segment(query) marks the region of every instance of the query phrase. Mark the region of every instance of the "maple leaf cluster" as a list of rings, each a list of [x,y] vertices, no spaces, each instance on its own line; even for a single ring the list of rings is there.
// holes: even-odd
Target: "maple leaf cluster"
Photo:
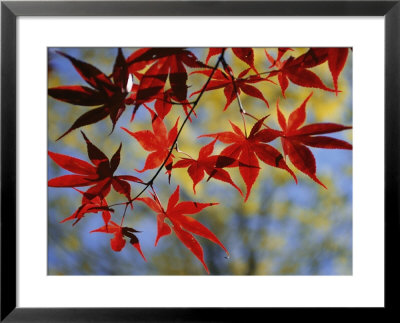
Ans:
[[[210,48],[204,63],[191,51],[184,48],[140,48],[126,57],[119,47],[111,75],[107,75],[94,66],[62,52],[57,52],[67,59],[87,84],[52,87],[48,91],[49,96],[72,105],[93,107],[83,114],[59,136],[58,141],[76,129],[89,126],[109,117],[112,125],[109,135],[115,130],[118,121],[127,108],[132,107],[131,127],[121,129],[140,145],[148,154],[142,169],[133,168],[136,174],[115,175],[121,160],[122,142],[110,159],[81,131],[90,162],[73,157],[49,151],[49,157],[59,166],[72,173],[49,179],[49,187],[66,187],[76,189],[82,196],[81,204],[76,211],[60,222],[73,221],[74,226],[87,215],[101,213],[104,226],[90,231],[112,234],[110,244],[114,251],[122,251],[127,240],[146,261],[137,236],[140,231],[123,225],[128,206],[133,210],[135,202],[143,203],[156,213],[157,225],[156,245],[161,238],[172,233],[196,256],[209,274],[201,245],[193,235],[198,235],[218,245],[229,255],[228,251],[218,238],[206,227],[190,216],[218,203],[214,202],[204,203],[189,201],[179,202],[180,191],[179,184],[168,200],[167,207],[163,206],[155,191],[155,180],[164,167],[170,181],[174,169],[185,168],[192,182],[194,195],[198,184],[206,177],[224,182],[236,189],[246,202],[261,171],[260,161],[270,167],[284,171],[297,183],[298,179],[292,167],[309,176],[313,181],[326,188],[317,176],[316,160],[310,148],[340,149],[351,150],[353,146],[345,141],[324,135],[350,129],[352,127],[333,123],[318,123],[306,124],[306,107],[312,96],[312,91],[286,119],[276,98],[277,123],[281,129],[274,129],[266,123],[271,119],[264,112],[271,109],[268,98],[256,85],[263,83],[273,87],[279,86],[284,100],[290,82],[298,86],[340,95],[338,79],[345,65],[349,48],[311,48],[298,57],[291,56],[292,48],[278,48],[276,55],[265,49],[265,71],[260,72],[255,65],[255,54],[253,48]],[[243,123],[243,128],[227,119],[232,130],[198,136],[214,138],[200,149],[197,159],[178,149],[179,136],[187,121],[191,122],[198,104],[205,92],[223,90],[226,101],[223,112],[237,100]],[[262,101],[267,109],[258,117],[245,111],[240,95],[247,95]],[[143,107],[149,112],[152,130],[136,130],[134,118],[138,110]],[[332,79],[333,89],[326,85],[311,68],[327,63]],[[228,50],[248,67],[236,74],[225,58],[225,54]],[[176,116],[174,126],[168,130],[164,117],[175,111],[175,107],[182,107],[185,115],[182,122]],[[193,73],[203,75],[207,79],[201,88],[190,91],[190,77]],[[112,189],[124,197],[125,202],[108,205],[107,198]],[[237,168],[245,185],[246,193],[232,179],[230,172],[232,168]],[[140,174],[154,169],[158,169],[148,182],[140,178]],[[125,205],[124,211],[119,225],[114,208]],[[248,134],[244,120],[248,117],[255,120]],[[219,154],[213,154],[217,141],[225,145]],[[209,61],[214,55],[218,58],[214,66],[210,66]],[[271,143],[280,138],[281,148]],[[139,188],[133,195],[132,184]]]

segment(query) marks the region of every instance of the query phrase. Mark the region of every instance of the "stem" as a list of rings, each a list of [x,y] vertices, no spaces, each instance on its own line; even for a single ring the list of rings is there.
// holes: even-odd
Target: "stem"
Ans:
[[[232,83],[236,97],[238,103],[241,116],[243,121],[244,129],[245,136],[247,137],[247,131],[246,126],[245,119],[243,115],[247,113],[243,107],[239,94],[238,89],[236,84],[234,75],[228,67],[228,65],[224,58],[222,58],[222,63],[226,71],[227,70],[229,74],[229,75],[231,78]]]
[[[162,211],[165,212],[160,200],[153,186],[154,185],[150,185],[151,190],[152,190],[154,195],[156,199],[156,201],[159,205]]]
[[[244,112],[240,111],[243,123],[244,130],[246,138],[247,138],[247,133],[246,124],[244,116],[245,113],[246,115],[246,112]]]
[[[246,112],[244,114],[248,116],[257,121],[259,120],[259,119],[252,115]],[[267,129],[271,129],[269,126],[264,123],[263,124]]]
[[[256,76],[267,74],[275,72],[279,72],[279,70],[273,70],[269,71],[265,71],[258,74],[255,74],[249,75],[244,79],[246,79]]]
[[[170,100],[162,99],[158,99],[161,100],[166,103],[168,103],[174,105],[190,105],[194,104],[195,101],[179,102],[175,102]]]
[[[121,220],[120,226],[122,226],[124,221],[127,209],[129,204],[127,203],[126,202],[125,207],[122,219]]]
[[[193,160],[194,160],[194,158],[188,154],[183,151],[181,151],[178,147],[178,146],[177,144],[175,148],[177,152],[182,154],[188,157]]]

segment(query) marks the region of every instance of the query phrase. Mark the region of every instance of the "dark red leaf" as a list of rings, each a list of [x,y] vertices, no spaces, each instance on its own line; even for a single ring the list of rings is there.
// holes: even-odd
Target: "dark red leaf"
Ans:
[[[94,164],[97,166],[104,162],[109,162],[109,161],[106,155],[90,141],[87,137],[84,132],[81,131],[81,133],[85,141],[86,141],[88,154],[89,158],[92,162]]]
[[[115,170],[116,170],[119,165],[120,161],[120,154],[122,146],[122,142],[119,147],[112,157],[110,163],[110,168],[113,174]]]
[[[129,73],[128,69],[128,65],[122,52],[122,48],[118,48],[118,53],[114,64],[112,76],[113,78],[114,84],[121,88],[122,92],[126,92],[127,91],[126,86],[128,81]]]
[[[240,82],[242,83],[239,83],[239,88],[245,93],[250,96],[252,96],[261,100],[266,104],[267,108],[269,108],[269,104],[267,100],[262,93],[262,92],[255,87],[251,85],[245,84],[244,82]]]
[[[222,53],[222,49],[224,48],[209,48],[209,50],[205,63],[208,64],[210,58],[214,56],[219,55]]]
[[[266,50],[265,52],[271,64],[271,67],[275,67],[278,69],[270,72],[270,77],[277,76],[282,92],[282,94],[285,98],[285,92],[289,84],[289,80],[299,86],[322,89],[326,91],[335,92],[335,89],[328,88],[314,72],[307,69],[324,63],[328,58],[328,48],[311,48],[306,53],[296,58],[290,57],[284,61],[280,61],[282,57],[278,48],[278,56],[275,61]],[[286,53],[286,47],[284,51]]]
[[[48,186],[53,187],[76,187],[89,186],[93,184],[93,183],[88,176],[78,175],[66,175],[58,177],[49,180],[48,182]]]
[[[312,95],[312,92],[299,107],[290,114],[288,121],[287,128],[287,133],[291,133],[299,128],[298,127],[302,125],[305,121],[306,117],[306,112],[305,108],[308,101]]]
[[[124,180],[140,183],[142,183],[144,182],[140,179],[134,176],[126,175],[118,175],[120,176],[115,176],[113,177],[118,178]]]
[[[318,148],[335,149],[343,149],[352,150],[352,145],[342,140],[324,136],[301,136],[298,141],[305,145]]]
[[[233,53],[241,60],[251,67],[254,71],[258,74],[258,73],[254,65],[254,53],[252,48],[232,48]]]
[[[130,185],[127,181],[142,183],[140,179],[136,177],[128,175],[113,176],[120,162],[120,152],[122,147],[122,143],[112,157],[110,162],[105,154],[90,141],[86,135],[82,132],[83,137],[86,141],[89,158],[95,166],[74,157],[49,152],[49,156],[59,165],[65,169],[79,175],[66,175],[50,179],[47,185],[55,187],[69,187],[92,186],[85,192],[81,192],[84,196],[82,204],[92,203],[93,200],[99,198],[102,200],[109,194],[112,185],[117,192],[126,196],[130,201]]]
[[[85,62],[76,59],[62,52],[57,52],[61,55],[69,59],[84,80],[93,87],[93,89],[82,86],[66,86],[49,89],[49,95],[59,100],[74,104],[90,106],[97,106],[101,105],[101,107],[91,110],[81,115],[67,131],[56,140],[60,139],[72,131],[78,128],[95,123],[109,116],[113,125],[112,132],[119,118],[125,110],[125,99],[129,91],[128,86],[129,75],[128,66],[120,48],[114,65],[112,76],[112,80],[95,67]],[[129,85],[133,89],[133,84]]]
[[[62,86],[48,89],[48,94],[52,97],[58,100],[66,102],[71,104],[85,106],[96,106],[104,104],[104,98],[103,94],[92,89],[84,86],[75,85],[77,86]]]
[[[151,67],[145,72],[141,79],[138,91],[136,95],[136,102],[132,117],[132,121],[138,108],[143,104],[155,100],[163,90],[168,77],[171,85],[172,94],[178,101],[182,101],[186,100],[187,94],[187,73],[185,65],[192,68],[200,68],[198,67],[209,68],[206,64],[201,63],[193,53],[185,49],[179,48],[149,48],[129,62],[134,63],[142,61],[155,61]]]
[[[324,85],[320,78],[314,73],[310,71],[305,69],[291,68],[286,73],[286,74],[290,81],[298,85],[303,87],[318,88],[331,92],[335,92],[335,90],[333,90]]]
[[[332,76],[335,90],[338,91],[338,77],[345,65],[347,59],[348,53],[348,48],[330,48],[328,52],[328,63]]]
[[[61,154],[55,153],[49,151],[48,154],[52,159],[55,162],[60,166],[65,169],[72,172],[77,174],[88,175],[92,175],[96,174],[96,168],[92,165],[85,161],[69,156]]]
[[[131,191],[131,187],[129,183],[117,177],[113,177],[112,181],[112,185],[115,191],[125,196],[129,202],[131,199],[130,193]]]
[[[57,139],[57,141],[64,137],[65,136],[72,131],[78,128],[95,123],[103,119],[109,115],[109,110],[105,107],[104,106],[99,108],[93,109],[85,113],[78,118],[68,130]]]
[[[326,186],[316,177],[316,161],[311,151],[306,146],[331,149],[343,149],[352,150],[352,145],[344,141],[337,139],[324,136],[316,136],[316,135],[341,131],[351,129],[351,127],[330,123],[321,123],[306,125],[300,128],[306,119],[306,105],[312,94],[312,92],[298,108],[291,113],[287,125],[284,117],[277,103],[278,120],[282,129],[281,140],[284,152],[289,158],[295,167],[307,175],[316,182],[326,188]]]
[[[98,89],[106,87],[112,87],[112,84],[108,77],[98,69],[92,65],[88,63],[76,59],[69,55],[59,51],[57,53],[69,59],[77,71],[85,81],[93,87]]]
[[[89,200],[91,201],[97,198],[104,199],[109,193],[111,189],[111,186],[112,180],[108,178],[95,182],[95,185],[90,188],[85,192],[84,193],[84,197]]]

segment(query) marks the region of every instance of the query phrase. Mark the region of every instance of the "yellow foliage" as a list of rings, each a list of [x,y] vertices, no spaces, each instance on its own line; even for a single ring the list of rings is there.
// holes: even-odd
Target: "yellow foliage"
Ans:
[[[74,235],[69,235],[65,237],[62,243],[65,248],[71,251],[76,251],[81,248],[80,240]]]

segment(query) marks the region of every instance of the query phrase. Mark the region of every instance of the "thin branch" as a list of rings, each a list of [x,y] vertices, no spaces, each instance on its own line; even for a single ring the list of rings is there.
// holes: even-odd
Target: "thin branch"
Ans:
[[[144,188],[133,198],[126,202],[119,203],[108,206],[111,207],[121,205],[127,205],[131,203],[143,194],[147,189],[153,185],[154,181],[157,177],[165,165],[172,153],[172,152],[176,145],[179,137],[186,123],[189,119],[191,114],[193,113],[205,91],[220,63],[224,61],[224,57],[225,49],[223,49],[221,53],[206,82],[198,96],[194,102],[190,110],[179,129],[174,141],[171,146],[168,154],[161,165],[151,179],[146,183]]]
[[[223,56],[222,60],[222,63],[225,69],[226,70],[227,70],[231,79],[234,90],[239,107],[241,116],[243,121],[245,135],[247,138],[247,131],[246,126],[245,119],[243,115],[247,113],[243,107],[239,94],[237,86],[235,80],[235,78],[228,65]]]
[[[161,98],[157,99],[160,100],[166,103],[168,103],[174,105],[191,105],[195,103],[195,101],[179,102],[177,102],[165,99],[159,99]]]
[[[127,203],[126,202],[125,207],[122,219],[121,220],[120,226],[122,226],[125,218],[126,213],[129,203]]]
[[[244,115],[246,115],[257,121],[258,121],[260,120],[256,117],[252,115],[247,112],[245,112]],[[264,123],[263,124],[267,129],[271,129],[269,126]]]
[[[159,205],[162,211],[165,212],[160,200],[155,190],[153,185],[150,185],[150,187],[156,199],[156,201]]]
[[[151,185],[162,169],[165,165],[171,155],[174,148],[183,129],[187,121],[194,110],[197,106],[208,85],[211,80],[211,79],[218,67],[219,63],[223,61],[224,59],[224,53],[225,52],[224,48],[220,56],[209,77],[203,88],[194,102],[192,107],[181,125],[179,130],[171,147],[167,156],[162,164],[152,178],[147,184]]]
[[[194,158],[188,154],[178,148],[178,146],[176,143],[175,149],[177,152],[182,154],[188,157],[193,160],[194,160]]]
[[[258,74],[252,74],[245,77],[244,79],[248,79],[252,77],[258,76],[271,73],[275,72],[279,72],[279,70],[272,70],[270,71],[265,71]]]
[[[242,112],[241,110],[240,114],[241,112],[241,116],[243,123],[244,131],[246,139],[247,137],[247,131],[246,124],[244,116],[245,113],[246,115],[246,112]]]

